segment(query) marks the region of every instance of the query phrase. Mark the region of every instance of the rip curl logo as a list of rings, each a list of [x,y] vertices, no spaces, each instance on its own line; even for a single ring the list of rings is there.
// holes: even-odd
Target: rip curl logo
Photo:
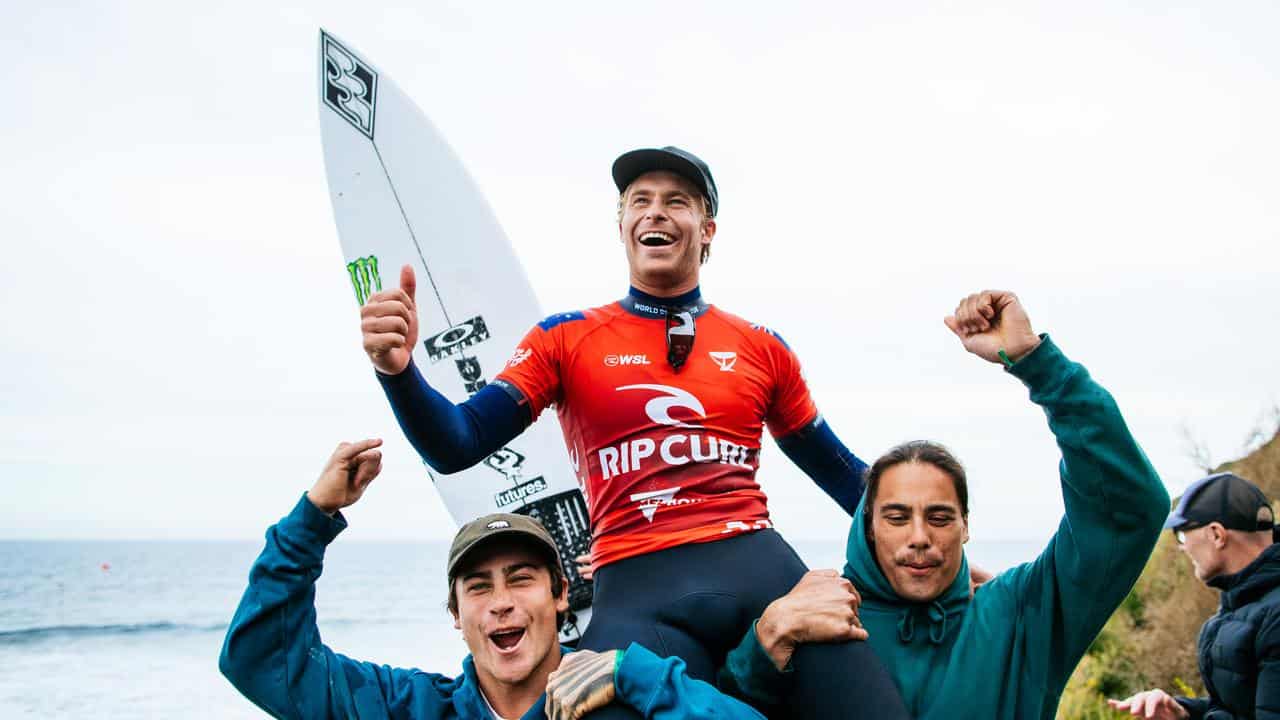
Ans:
[[[373,140],[376,100],[377,73],[329,36],[324,34],[322,40],[325,73],[324,102],[353,126],[369,138]]]
[[[675,387],[655,384],[638,384],[617,387],[615,391],[640,390],[648,390],[664,393],[649,400],[645,405],[644,409],[651,421],[658,424],[684,428],[700,428],[703,426],[686,423],[671,417],[671,411],[676,408],[682,408],[691,411],[701,418],[705,418],[706,412],[701,402],[689,392]]]
[[[716,362],[721,372],[733,372],[737,359],[736,352],[720,351],[710,351],[709,356]]]

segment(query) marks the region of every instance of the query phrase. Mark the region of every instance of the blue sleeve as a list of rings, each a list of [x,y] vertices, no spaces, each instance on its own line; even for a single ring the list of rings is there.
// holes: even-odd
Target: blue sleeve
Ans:
[[[265,547],[250,571],[249,583],[231,623],[219,659],[219,669],[244,696],[275,718],[318,719],[376,716],[407,712],[411,701],[429,713],[423,717],[445,717],[448,693],[429,691],[414,698],[414,686],[445,688],[455,682],[449,678],[353,660],[334,652],[321,642],[314,604],[316,579],[321,575],[324,548],[346,525],[340,514],[333,519],[314,507],[304,495],[291,513],[267,531]]]
[[[660,658],[639,644],[632,643],[624,653],[615,677],[618,701],[633,708],[648,720],[700,720],[704,718],[726,718],[730,720],[764,720],[764,716],[749,706],[724,694],[708,683],[691,678],[686,674],[684,661],[676,657]]]
[[[442,474],[454,473],[470,467],[500,448],[530,425],[531,419],[527,403],[520,403],[519,390],[509,384],[496,381],[487,385],[466,401],[456,405],[429,386],[412,361],[406,370],[396,375],[376,374],[394,413],[407,438],[427,464]]]
[[[851,516],[855,513],[865,488],[864,477],[868,465],[856,456],[841,442],[820,415],[810,424],[776,441],[782,451]]]

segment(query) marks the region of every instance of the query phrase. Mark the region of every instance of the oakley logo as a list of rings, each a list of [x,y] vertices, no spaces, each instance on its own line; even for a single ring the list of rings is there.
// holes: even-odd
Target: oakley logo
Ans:
[[[675,387],[653,384],[638,384],[617,387],[616,391],[637,390],[648,390],[664,393],[649,400],[645,405],[644,409],[651,421],[657,424],[685,428],[700,428],[703,426],[686,423],[671,417],[670,413],[675,408],[682,408],[694,412],[698,417],[705,418],[706,412],[700,401],[689,392]]]
[[[621,365],[650,365],[651,363],[645,354],[635,355],[628,354],[620,355],[616,355],[612,354],[604,357],[604,365],[611,367],[615,367]]]
[[[725,372],[733,372],[737,359],[736,352],[717,351],[708,352],[709,354],[719,367],[720,371]]]
[[[490,337],[486,324],[481,316],[477,316],[427,338],[424,342],[430,361],[434,363],[448,356],[460,353],[465,348],[486,340]]]

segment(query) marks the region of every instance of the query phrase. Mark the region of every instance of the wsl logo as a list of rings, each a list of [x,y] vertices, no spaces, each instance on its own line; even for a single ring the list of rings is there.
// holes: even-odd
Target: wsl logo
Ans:
[[[366,136],[373,140],[376,103],[377,74],[352,53],[340,45],[334,38],[322,33],[322,49],[325,71],[323,98],[326,104]]]
[[[382,286],[378,266],[377,256],[372,255],[362,258],[358,258],[346,265],[358,304],[362,306],[366,303],[373,292],[382,291]]]

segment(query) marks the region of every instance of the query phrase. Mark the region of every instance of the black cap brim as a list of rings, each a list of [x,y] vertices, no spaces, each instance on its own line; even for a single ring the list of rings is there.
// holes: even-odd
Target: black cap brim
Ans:
[[[646,148],[627,152],[617,158],[612,167],[612,176],[619,193],[624,192],[627,187],[643,174],[655,171],[670,171],[692,182],[709,202],[712,216],[716,213],[718,205],[718,194],[704,169],[688,158],[665,149]]]

